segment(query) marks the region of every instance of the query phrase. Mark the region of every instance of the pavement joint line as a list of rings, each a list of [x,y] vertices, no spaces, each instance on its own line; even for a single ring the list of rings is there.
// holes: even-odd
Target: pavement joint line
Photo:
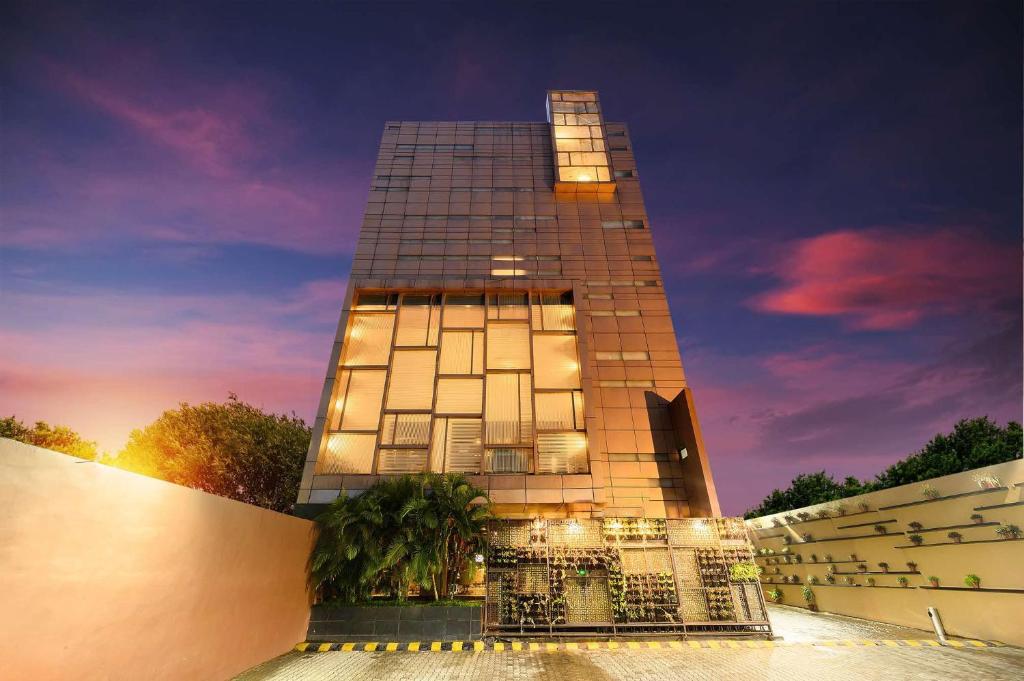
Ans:
[[[476,652],[490,651],[495,652],[573,652],[587,650],[609,650],[657,652],[672,649],[676,650],[695,649],[733,650],[746,648],[805,647],[840,647],[857,650],[875,648],[879,646],[921,648],[992,648],[1002,646],[997,642],[974,640],[949,640],[944,643],[934,639],[828,639],[807,641],[710,639],[691,640],[591,641],[558,642],[548,641],[536,641],[488,642],[480,640],[470,641],[434,641],[427,644],[423,642],[300,642],[293,647],[296,652],[310,653],[335,651],[342,652]]]

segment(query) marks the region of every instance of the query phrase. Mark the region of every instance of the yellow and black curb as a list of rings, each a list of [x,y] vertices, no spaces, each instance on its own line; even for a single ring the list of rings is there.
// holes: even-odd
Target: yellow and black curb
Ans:
[[[884,647],[908,647],[927,648],[934,647],[977,648],[998,647],[998,643],[976,640],[948,640],[945,645],[934,639],[894,639],[886,640],[844,639],[813,641],[800,641],[728,640],[702,639],[679,641],[592,641],[570,642],[535,642],[523,641],[505,642],[459,641],[410,642],[406,643],[386,642],[303,642],[295,646],[295,650],[301,652],[327,652],[331,651],[352,652],[481,652],[485,651],[502,652],[567,652],[605,650],[655,650],[716,649],[817,647],[861,648]]]

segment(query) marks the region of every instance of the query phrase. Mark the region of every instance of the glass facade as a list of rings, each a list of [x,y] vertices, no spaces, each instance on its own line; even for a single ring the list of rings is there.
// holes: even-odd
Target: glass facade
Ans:
[[[626,126],[606,120],[596,91],[555,90],[546,94],[547,119],[533,122],[483,121],[390,121],[385,124],[338,329],[299,492],[298,505],[328,503],[340,494],[357,494],[383,475],[428,471],[465,473],[487,491],[499,514],[508,517],[547,515],[685,516],[714,514],[717,505],[684,375]]]

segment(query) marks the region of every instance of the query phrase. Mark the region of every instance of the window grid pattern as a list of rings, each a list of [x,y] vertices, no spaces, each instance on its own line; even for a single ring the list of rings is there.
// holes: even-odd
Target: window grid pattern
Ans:
[[[420,472],[425,470],[473,473],[547,473],[586,472],[588,461],[572,293],[518,292],[508,291],[494,294],[368,293],[356,297],[348,335],[358,334],[358,363],[350,367],[349,339],[337,375],[324,451],[316,467],[319,474]],[[372,347],[364,338],[373,336]]]

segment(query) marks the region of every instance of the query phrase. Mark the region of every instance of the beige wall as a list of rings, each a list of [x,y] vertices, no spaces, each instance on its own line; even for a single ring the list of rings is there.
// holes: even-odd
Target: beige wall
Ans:
[[[3,679],[153,679],[223,680],[289,649],[304,638],[309,614],[305,575],[313,525],[307,521],[0,438],[0,656]]]
[[[948,634],[1024,645],[1024,540],[999,540],[995,532],[999,524],[1024,524],[1024,462],[1018,460],[953,475],[752,520],[747,523],[756,548],[775,551],[773,556],[759,556],[756,561],[766,570],[762,578],[765,592],[779,587],[788,605],[804,605],[801,589],[812,575],[821,583],[811,586],[820,610],[931,630],[927,607],[937,607]],[[969,572],[981,577],[981,590],[917,588],[928,586],[929,575],[939,577],[941,587],[964,587],[963,578]],[[805,511],[812,513],[832,509],[831,518],[792,523],[783,518]],[[924,543],[915,548],[908,539],[910,522],[922,523]],[[981,490],[974,476],[995,476],[1002,482],[998,489]],[[927,483],[936,489],[942,497],[931,502],[921,493]],[[837,586],[826,584],[827,567],[835,564]],[[947,536],[953,530],[963,535],[962,543],[953,543]],[[836,502],[847,506],[844,517],[833,513]],[[783,577],[798,576],[799,584],[780,584]],[[974,512],[983,515],[983,524],[974,524],[970,517]],[[907,562],[918,563],[917,574],[909,574]],[[882,574],[878,562],[888,562],[890,574]],[[910,580],[907,588],[900,588],[897,581],[902,576]],[[868,564],[868,574],[857,573],[858,564]],[[875,524],[888,528],[885,536],[874,531]],[[866,587],[867,577],[876,579],[876,587]],[[847,576],[852,577],[856,586],[844,585]],[[792,538],[786,554],[785,536]],[[869,505],[866,513],[858,507],[862,503]],[[775,528],[773,518],[784,524]],[[831,553],[832,564],[824,559]]]

